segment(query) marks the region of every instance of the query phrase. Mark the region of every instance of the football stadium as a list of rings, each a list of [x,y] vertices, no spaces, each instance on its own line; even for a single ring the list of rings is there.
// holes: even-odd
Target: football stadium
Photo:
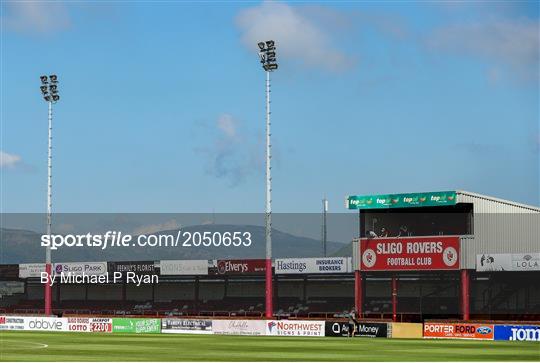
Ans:
[[[1,265],[2,301],[0,322],[3,360],[264,360],[344,360],[538,360],[540,356],[540,295],[539,208],[463,191],[444,191],[383,195],[354,195],[347,198],[346,205],[356,216],[358,235],[351,236],[352,256],[276,258],[272,261],[272,312],[267,316],[266,259],[245,259],[59,262],[53,264],[53,274],[71,276],[52,285],[51,314],[47,314],[44,305],[44,285],[40,279],[46,268],[44,263]],[[74,352],[68,347],[80,343]],[[142,276],[160,276],[148,280]]]
[[[121,1],[5,0],[0,5],[0,361],[48,361],[327,362],[376,361],[540,361],[540,128],[539,121],[540,9],[538,0],[510,1],[228,1]]]

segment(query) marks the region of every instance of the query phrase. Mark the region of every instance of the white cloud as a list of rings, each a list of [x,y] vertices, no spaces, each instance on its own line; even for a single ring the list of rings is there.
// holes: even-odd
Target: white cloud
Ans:
[[[520,19],[492,19],[476,22],[455,24],[440,28],[427,38],[427,44],[430,48],[443,51],[477,57],[506,68],[514,75],[522,79],[538,81],[539,45],[539,22]],[[491,70],[492,76],[495,71]]]
[[[236,186],[245,181],[248,176],[255,174],[259,171],[263,170],[264,160],[262,152],[264,148],[256,142],[254,137],[247,137],[245,130],[241,129],[239,121],[231,115],[227,114],[222,114],[218,118],[213,129],[209,131],[210,138],[205,138],[205,146],[195,150],[206,157],[207,161],[207,170],[209,174],[221,179],[227,180],[231,186]]]
[[[226,114],[219,116],[217,123],[218,128],[228,137],[231,138],[236,138],[237,136],[237,124],[235,120],[233,119],[231,115]]]
[[[0,151],[0,168],[10,168],[14,167],[21,161],[21,157],[19,155],[11,154],[5,152],[1,150]]]
[[[159,224],[154,224],[140,227],[135,229],[133,232],[134,235],[149,234],[157,233],[158,232],[178,229],[181,227],[177,222],[175,219]]]
[[[66,6],[60,2],[20,1],[5,2],[2,21],[8,30],[25,33],[42,33],[47,34],[66,29],[71,26],[71,20]]]
[[[344,26],[337,21],[343,15],[332,10],[321,7],[293,7],[283,3],[266,1],[260,5],[242,10],[236,18],[236,23],[241,32],[242,43],[250,50],[257,52],[257,42],[264,40],[272,39],[276,41],[278,57],[289,58],[308,66],[319,67],[334,71],[341,71],[349,68],[354,65],[355,60],[344,52],[334,47],[336,31]],[[330,13],[325,16],[324,12]]]

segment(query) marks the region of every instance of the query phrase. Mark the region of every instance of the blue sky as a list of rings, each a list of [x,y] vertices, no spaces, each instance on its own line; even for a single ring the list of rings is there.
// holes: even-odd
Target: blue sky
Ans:
[[[345,195],[462,189],[532,204],[539,205],[539,130],[538,45],[539,17],[538,2],[502,2],[480,3],[455,2],[125,2],[2,2],[1,50],[1,207],[4,212],[45,212],[47,107],[39,92],[39,74],[58,73],[61,100],[54,108],[54,211],[60,212],[263,212],[264,206],[264,74],[258,62],[256,40],[276,39],[280,69],[272,75],[272,110],[274,154],[273,203],[275,212],[319,212],[323,195],[328,196],[331,212],[343,212]]]

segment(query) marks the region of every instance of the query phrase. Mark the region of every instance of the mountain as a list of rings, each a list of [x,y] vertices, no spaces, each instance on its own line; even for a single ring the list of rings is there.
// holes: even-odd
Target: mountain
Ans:
[[[265,257],[265,230],[264,226],[244,225],[207,224],[185,227],[181,229],[182,233],[210,232],[210,236],[216,233],[235,232],[250,233],[252,244],[248,247],[227,247],[221,246],[201,247],[184,247],[180,242],[178,246],[148,247],[109,247],[104,250],[98,247],[62,247],[52,251],[52,260],[60,262],[95,261],[119,261],[175,259],[226,259],[235,258],[240,259]],[[45,257],[45,248],[40,245],[41,235],[35,232],[26,230],[1,228],[0,233],[0,263],[4,264],[13,263],[21,263],[42,262]],[[272,229],[272,236],[273,258],[294,257],[320,257],[322,253],[321,241],[310,238],[297,236]],[[327,246],[328,255],[334,255],[345,247],[344,243],[328,241]],[[151,234],[157,236],[170,235],[177,236],[178,229],[158,232]]]

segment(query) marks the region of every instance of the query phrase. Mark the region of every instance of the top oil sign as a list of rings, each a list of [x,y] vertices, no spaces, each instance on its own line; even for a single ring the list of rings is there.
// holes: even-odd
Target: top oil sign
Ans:
[[[346,207],[349,209],[377,209],[398,208],[421,207],[455,205],[456,203],[457,196],[455,191],[445,191],[441,192],[412,193],[402,194],[375,195],[355,196],[349,196],[346,200]]]

